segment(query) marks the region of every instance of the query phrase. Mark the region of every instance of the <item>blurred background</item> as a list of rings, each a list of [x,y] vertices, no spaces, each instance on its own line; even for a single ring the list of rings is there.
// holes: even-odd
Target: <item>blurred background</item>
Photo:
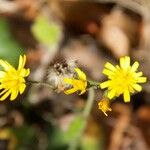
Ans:
[[[19,55],[25,53],[27,56],[27,67],[31,69],[30,80],[44,81],[46,80],[49,67],[56,62],[60,62],[64,60],[71,61],[77,61],[78,66],[86,73],[89,79],[97,81],[102,81],[105,79],[102,71],[104,65],[107,61],[116,64],[121,56],[128,55],[134,60],[140,61],[140,70],[143,71],[144,75],[150,78],[150,0],[0,0],[0,58],[5,60],[17,67],[18,63]],[[132,96],[130,103],[124,104],[122,96],[111,103],[112,110],[107,117],[98,109],[97,103],[102,97],[103,91],[96,90],[95,101],[90,115],[87,121],[83,134],[80,134],[83,123],[82,119],[78,115],[83,109],[86,103],[87,93],[81,96],[75,94],[68,96],[62,92],[56,93],[47,87],[40,85],[28,85],[24,94],[20,96],[14,101],[6,100],[0,103],[0,150],[73,150],[69,145],[81,137],[76,149],[81,150],[148,150],[150,146],[150,81],[145,84],[142,92]]]

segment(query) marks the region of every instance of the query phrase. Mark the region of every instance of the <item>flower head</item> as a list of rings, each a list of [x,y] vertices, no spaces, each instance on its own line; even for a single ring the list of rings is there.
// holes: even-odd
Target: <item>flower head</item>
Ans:
[[[101,100],[100,101],[98,104],[100,110],[107,116],[108,116],[106,112],[108,111],[112,111],[112,110],[109,105],[110,105],[109,100],[108,98],[104,98]]]
[[[55,91],[59,93],[60,92],[64,91],[68,86],[68,85],[64,83],[64,78],[72,78],[76,75],[75,74],[74,68],[75,70],[77,63],[75,60],[63,60],[65,61],[60,61],[59,63],[59,61],[53,64],[51,64],[49,69],[48,70],[47,77],[47,81]]]
[[[80,92],[79,96],[80,95],[84,93],[85,93],[87,85],[87,82],[85,73],[80,70],[79,68],[76,68],[74,69],[77,74],[77,79],[75,78],[64,78],[64,82],[70,85],[72,85],[72,88],[64,91],[64,93],[68,95],[69,94],[71,94],[77,91],[81,91]]]
[[[20,93],[21,95],[24,91],[26,87],[25,81],[24,77],[26,77],[28,76],[30,72],[29,69],[26,69],[24,68],[26,60],[26,56],[24,54],[23,58],[22,56],[20,56],[18,68],[17,70],[11,65],[6,61],[0,59],[0,66],[2,66],[4,70],[2,71],[0,71],[0,90],[3,90],[0,93],[0,99],[1,101],[5,100],[10,94],[10,100],[14,100],[18,95]]]
[[[129,102],[130,100],[130,93],[135,93],[135,91],[141,92],[142,88],[138,83],[145,83],[147,79],[146,77],[142,77],[142,72],[136,72],[139,66],[139,63],[136,61],[131,67],[130,62],[130,57],[126,56],[121,58],[120,59],[120,66],[116,65],[117,66],[114,66],[108,62],[105,64],[105,68],[103,71],[104,74],[108,76],[108,81],[106,81],[100,84],[101,89],[108,88],[108,92],[107,97],[110,99],[114,99],[112,98],[117,97],[123,94],[124,100],[125,102]]]

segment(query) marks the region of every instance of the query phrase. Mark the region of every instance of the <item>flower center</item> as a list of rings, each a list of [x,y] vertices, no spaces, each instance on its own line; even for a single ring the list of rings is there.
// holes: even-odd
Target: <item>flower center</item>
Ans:
[[[9,73],[3,78],[2,82],[1,82],[4,88],[12,88],[19,87],[19,86],[23,81],[24,83],[23,79],[24,80],[23,78],[19,76],[15,71],[14,74],[10,73]]]
[[[129,92],[131,87],[135,82],[134,78],[133,73],[132,73],[128,71],[120,70],[122,71],[118,72],[120,73],[115,75],[113,80],[112,81],[112,89],[116,88],[118,90],[116,90],[118,94],[119,95],[125,91],[125,90],[129,90]]]

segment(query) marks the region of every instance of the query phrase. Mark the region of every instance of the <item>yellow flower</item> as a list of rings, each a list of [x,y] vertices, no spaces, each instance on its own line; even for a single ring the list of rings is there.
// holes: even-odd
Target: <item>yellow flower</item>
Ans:
[[[107,95],[107,97],[110,99],[114,99],[112,98],[117,97],[123,94],[124,100],[125,102],[129,102],[130,100],[130,93],[135,93],[135,91],[141,92],[142,88],[138,83],[145,83],[147,79],[146,77],[142,77],[142,72],[136,72],[139,66],[139,64],[136,60],[132,66],[130,66],[130,57],[126,56],[121,58],[120,59],[120,66],[114,66],[108,62],[105,64],[105,68],[103,71],[104,74],[108,76],[108,81],[106,81],[100,84],[101,89],[108,88]]]
[[[84,93],[85,93],[87,85],[87,82],[85,73],[80,70],[79,68],[75,68],[75,72],[77,73],[77,78],[79,79],[71,78],[64,78],[64,82],[73,86],[74,87],[68,90],[65,90],[64,93],[68,95],[69,94],[71,94],[77,91],[81,91],[80,92],[79,96],[80,95]]]
[[[109,100],[110,99],[104,98],[101,100],[100,101],[98,104],[100,110],[107,116],[108,116],[106,112],[108,111],[112,111],[112,110],[109,105],[110,105]]]
[[[11,65],[6,61],[0,59],[0,64],[3,68],[5,70],[1,71],[0,72],[0,90],[2,90],[0,94],[0,101],[1,101],[5,100],[10,94],[10,100],[14,100],[18,95],[20,93],[21,95],[24,91],[26,87],[25,81],[24,77],[27,77],[29,75],[30,71],[31,70],[27,69],[24,68],[26,60],[26,56],[24,54],[23,58],[22,56],[20,56],[18,68],[17,70]]]

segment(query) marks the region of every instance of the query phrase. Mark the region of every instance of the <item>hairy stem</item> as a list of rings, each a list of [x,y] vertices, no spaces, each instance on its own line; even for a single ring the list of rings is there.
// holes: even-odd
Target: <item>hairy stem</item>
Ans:
[[[89,86],[95,88],[93,89],[98,89],[100,84],[100,82],[92,81],[93,80],[88,80]]]
[[[83,111],[83,117],[85,117],[87,119],[91,111],[94,101],[95,93],[93,88],[92,87],[89,89],[87,102],[85,107]]]
[[[38,81],[28,80],[27,83],[34,84],[40,84],[46,86],[47,86],[52,89],[54,88],[49,84],[49,83],[41,81]]]

